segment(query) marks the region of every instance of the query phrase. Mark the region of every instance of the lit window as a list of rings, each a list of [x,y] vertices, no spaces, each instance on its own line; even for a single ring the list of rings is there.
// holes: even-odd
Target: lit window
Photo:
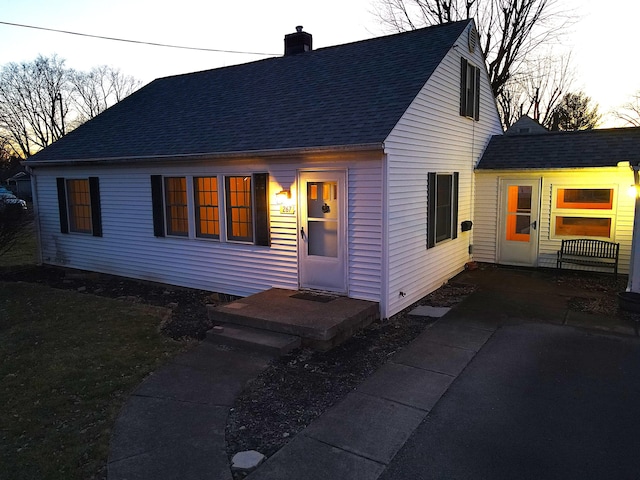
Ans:
[[[89,179],[73,179],[67,181],[67,194],[69,218],[69,228],[70,232],[87,233],[92,233],[91,222],[91,203],[89,189]]]
[[[167,231],[168,235],[188,236],[188,214],[186,177],[167,177],[165,180],[165,207]]]
[[[99,177],[91,177],[82,179],[73,179],[57,178],[58,203],[61,233],[79,233],[90,234],[94,236],[102,236],[102,227],[99,185]]]
[[[613,201],[613,189],[601,189],[559,188],[557,191],[557,208],[574,209],[603,209],[608,210],[612,209]]]
[[[572,187],[570,188],[556,188],[552,214],[552,226],[556,237],[588,237],[611,238],[613,234],[612,228],[615,223],[615,214],[613,210],[614,200],[614,188],[580,188]]]
[[[251,186],[251,176],[228,176],[226,180],[227,223],[227,238],[230,240],[252,242],[253,238],[252,213]]]
[[[218,181],[217,177],[196,177],[194,180],[194,185],[196,224],[196,234],[198,237],[219,238],[220,230],[220,224],[218,202]]]

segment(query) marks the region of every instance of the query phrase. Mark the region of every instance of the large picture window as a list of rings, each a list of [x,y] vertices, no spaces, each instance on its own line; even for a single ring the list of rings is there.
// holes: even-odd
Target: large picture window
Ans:
[[[554,192],[554,198],[552,216],[552,226],[555,237],[583,237],[612,238],[613,234],[613,228],[615,224],[614,199],[615,190],[611,188],[575,187],[555,187]]]
[[[269,175],[265,173],[255,173],[244,175],[228,175],[165,177],[158,175],[151,175],[151,184],[153,223],[153,230],[156,237],[175,235],[190,238],[208,238],[222,241],[250,243],[266,246],[270,245],[269,205],[268,194]],[[224,198],[224,208],[219,204]]]
[[[455,173],[429,173],[428,178],[428,208],[427,231],[427,248],[430,248],[443,241],[457,238],[458,194],[459,175],[456,171]]]
[[[71,179],[57,178],[58,202],[61,233],[75,233],[90,234],[94,236],[102,236],[102,226],[99,184],[98,177]]]

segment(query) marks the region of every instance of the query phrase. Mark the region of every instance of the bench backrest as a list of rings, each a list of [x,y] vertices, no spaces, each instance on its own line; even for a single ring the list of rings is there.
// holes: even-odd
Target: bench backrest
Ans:
[[[561,250],[564,255],[577,255],[581,256],[602,258],[617,259],[619,250],[619,243],[610,242],[590,239],[574,239],[570,240],[562,240]]]

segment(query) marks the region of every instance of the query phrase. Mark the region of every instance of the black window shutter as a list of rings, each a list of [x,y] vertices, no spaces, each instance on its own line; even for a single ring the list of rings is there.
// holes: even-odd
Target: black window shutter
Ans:
[[[58,201],[59,212],[60,226],[60,231],[65,234],[69,232],[68,217],[67,207],[66,190],[66,184],[64,178],[56,178],[57,185]]]
[[[101,207],[100,200],[99,181],[99,177],[89,177],[89,187],[91,207],[92,232],[93,236],[100,237],[102,236],[102,230]]]
[[[466,116],[467,114],[467,65],[468,63],[466,59],[462,57],[461,60],[461,72],[460,79],[461,77],[460,88],[460,116]]]
[[[477,122],[480,117],[480,68],[476,67],[475,69],[475,84],[474,107],[474,118]]]
[[[459,172],[453,172],[452,198],[452,227],[451,238],[453,239],[457,238],[458,234],[458,202],[459,176]]]
[[[437,189],[436,186],[436,173],[428,173],[428,179],[427,188],[428,192],[427,209],[427,248],[431,248],[435,246],[435,236],[436,196]]]
[[[269,216],[269,206],[268,191],[269,177],[268,173],[253,174],[253,188],[255,212],[255,245],[270,246]]]
[[[163,189],[163,180],[161,175],[151,175],[152,210],[153,214],[153,219],[154,235],[157,237],[165,237],[164,224],[164,212]]]

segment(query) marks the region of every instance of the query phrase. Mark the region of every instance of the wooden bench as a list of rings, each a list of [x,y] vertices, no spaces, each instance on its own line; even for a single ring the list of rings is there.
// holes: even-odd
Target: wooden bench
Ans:
[[[611,268],[617,277],[619,250],[620,244],[606,241],[590,239],[573,239],[571,240],[562,240],[561,248],[557,253],[557,268],[561,269],[563,263],[568,263],[587,266]]]

